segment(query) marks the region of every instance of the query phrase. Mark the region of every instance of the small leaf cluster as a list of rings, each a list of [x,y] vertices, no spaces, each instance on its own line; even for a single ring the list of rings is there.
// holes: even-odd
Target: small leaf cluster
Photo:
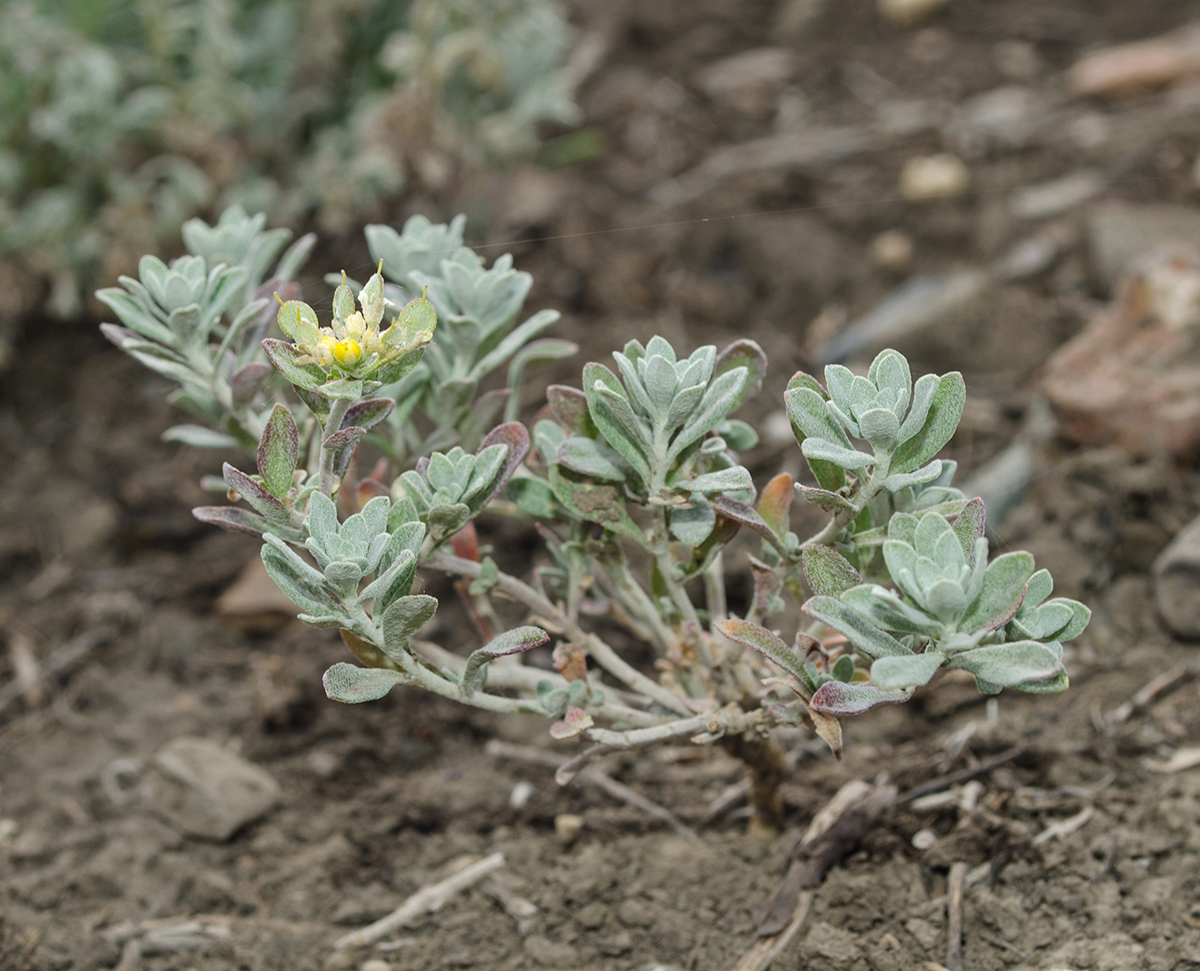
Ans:
[[[441,192],[457,170],[532,153],[541,121],[575,123],[577,114],[562,63],[569,38],[568,27],[552,1],[424,0],[399,5],[385,0],[363,0],[350,9],[335,0],[168,0],[132,5],[124,0],[94,0],[83,6],[15,0],[0,6],[0,256],[19,259],[29,271],[17,278],[51,282],[49,310],[65,318],[82,310],[82,294],[93,277],[109,278],[132,263],[147,240],[166,247],[188,218],[237,201],[293,224],[315,217],[328,230],[344,232],[368,212],[413,184]]]

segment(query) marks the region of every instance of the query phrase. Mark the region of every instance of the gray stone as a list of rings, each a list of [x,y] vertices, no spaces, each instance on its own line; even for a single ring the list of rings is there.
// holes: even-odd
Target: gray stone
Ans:
[[[1183,206],[1110,204],[1095,206],[1087,216],[1087,232],[1093,269],[1099,281],[1111,289],[1135,260],[1150,253],[1171,249],[1195,249],[1200,236],[1200,210]]]
[[[814,351],[814,358],[821,363],[838,362],[854,356],[870,355],[886,347],[893,347],[907,354],[909,347],[926,343],[931,333],[968,326],[978,321],[984,313],[990,283],[988,274],[978,270],[963,270],[947,274],[914,277],[895,289],[870,311],[852,322],[825,344]]]
[[[1182,530],[1159,556],[1154,565],[1154,581],[1155,597],[1161,616],[1169,628],[1178,636],[1189,639],[1200,639],[1200,516]]]
[[[186,834],[222,841],[229,839],[242,826],[263,816],[275,806],[281,795],[280,786],[267,772],[215,743],[202,738],[179,737],[166,744],[156,755],[148,783],[148,801],[150,808],[177,829]]]

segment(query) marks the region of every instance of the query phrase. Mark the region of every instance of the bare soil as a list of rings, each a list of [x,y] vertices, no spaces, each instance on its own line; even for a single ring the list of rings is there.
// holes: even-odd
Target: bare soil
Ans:
[[[582,784],[559,789],[546,769],[487,757],[488,738],[552,747],[540,721],[496,718],[403,689],[376,703],[344,707],[323,698],[319,673],[346,654],[336,635],[289,623],[248,627],[215,615],[213,602],[257,553],[256,542],[199,526],[187,510],[205,500],[195,483],[220,457],[158,441],[173,418],[160,382],[95,337],[92,325],[31,321],[0,394],[0,623],[44,664],[73,644],[81,658],[0,710],[0,968],[14,971],[324,968],[336,937],[383,915],[466,856],[504,852],[502,876],[538,913],[518,922],[478,886],[351,962],[380,958],[396,969],[719,969],[752,940],[756,918],[813,814],[848,780],[887,777],[904,790],[1021,744],[1023,755],[984,776],[974,809],[905,807],[888,814],[816,892],[809,919],[775,966],[819,971],[908,971],[946,960],[946,873],[956,861],[988,870],[965,894],[964,968],[1173,971],[1200,967],[1200,770],[1157,772],[1173,750],[1200,741],[1200,682],[1191,680],[1114,728],[1104,719],[1152,678],[1198,655],[1163,629],[1153,606],[1150,564],[1176,531],[1200,512],[1200,471],[1155,459],[1135,463],[1114,450],[1045,449],[1028,495],[1002,527],[1001,546],[1030,549],[1057,577],[1057,591],[1090,604],[1094,622],[1066,656],[1072,686],[1064,696],[1002,696],[990,707],[969,684],[948,679],[895,706],[850,721],[841,763],[804,736],[785,796],[786,828],[773,840],[748,837],[739,808],[709,819],[708,804],[742,776],[740,764],[718,750],[649,752],[606,764],[610,772],[700,831],[699,849],[639,811]],[[677,2],[578,8],[580,26],[607,30],[613,43],[581,95],[587,123],[605,132],[607,153],[570,169],[514,172],[462,191],[488,242],[555,237],[508,247],[538,281],[530,305],[564,309],[559,331],[594,357],[657,330],[680,346],[752,336],[767,348],[773,371],[749,415],[768,424],[790,372],[806,365],[806,332],[823,313],[864,312],[901,279],[870,259],[875,234],[900,227],[916,242],[915,270],[987,264],[1028,231],[1005,207],[1010,190],[1095,165],[1110,173],[1109,197],[1190,204],[1198,193],[1189,171],[1200,147],[1200,114],[1173,115],[1154,129],[1168,94],[1112,104],[1064,101],[1052,130],[968,154],[973,188],[961,197],[918,205],[899,201],[894,186],[904,159],[945,147],[937,130],[889,135],[849,161],[736,176],[679,209],[653,208],[646,193],[699,163],[714,147],[771,134],[779,90],[761,113],[713,103],[696,87],[699,68],[741,51],[779,43],[796,51],[795,92],[813,124],[862,124],[885,102],[936,98],[953,106],[1007,83],[996,44],[1019,40],[1037,55],[1035,72],[1021,84],[1057,97],[1061,74],[1087,48],[1165,32],[1200,15],[1200,2],[958,0],[916,29],[887,25],[865,0],[831,4],[797,33],[780,32],[781,7],[768,2]],[[923,364],[968,371],[969,412],[949,452],[969,473],[1012,440],[1045,356],[1081,326],[1107,294],[1091,273],[1078,210],[1052,221],[1066,245],[1052,270],[1003,287],[971,339],[935,346]],[[138,775],[165,741],[185,734],[221,741],[272,774],[285,791],[281,806],[221,844],[180,835],[139,800]],[[759,479],[799,465],[796,451],[769,437],[748,459]],[[528,541],[484,523],[505,568],[527,570],[534,554]],[[434,639],[466,651],[473,637],[452,610],[453,592],[426,580],[449,606]],[[1072,124],[1109,125],[1107,142],[1061,137]],[[568,841],[555,834],[557,815],[582,815],[583,827]],[[577,381],[578,359],[543,373],[547,380]],[[452,204],[416,198],[406,208],[444,216]],[[1087,820],[1058,838],[1049,827],[1088,811]],[[528,803],[509,805],[519,782],[534,786]],[[357,242],[340,254],[355,266],[367,258]],[[153,931],[193,920],[173,937]]]

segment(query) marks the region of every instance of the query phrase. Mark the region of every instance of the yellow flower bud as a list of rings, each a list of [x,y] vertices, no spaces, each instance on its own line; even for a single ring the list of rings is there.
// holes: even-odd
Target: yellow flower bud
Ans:
[[[357,342],[351,339],[346,339],[337,343],[333,349],[333,355],[340,364],[346,367],[353,367],[362,358],[362,348]]]

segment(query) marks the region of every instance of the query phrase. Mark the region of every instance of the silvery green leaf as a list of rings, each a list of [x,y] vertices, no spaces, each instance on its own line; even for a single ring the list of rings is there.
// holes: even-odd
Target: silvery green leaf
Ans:
[[[286,282],[293,280],[298,272],[307,261],[317,241],[317,235],[313,233],[308,233],[296,240],[287,250],[280,259],[275,270],[276,276]]]
[[[152,351],[132,348],[126,344],[123,349],[130,355],[146,367],[165,377],[185,385],[196,386],[202,382],[190,366],[177,361],[156,349]]]
[[[236,412],[249,406],[262,387],[271,372],[270,366],[260,361],[252,361],[234,372],[229,380],[230,392],[230,402]]]
[[[355,301],[353,289],[344,284],[336,288],[332,302],[332,311],[335,318],[339,320],[344,320],[352,315],[355,311]]]
[[[719,376],[738,367],[746,367],[747,376],[732,411],[741,406],[745,401],[759,393],[767,368],[767,358],[761,347],[753,340],[739,339],[728,346],[717,356],[714,365],[710,366],[713,376]]]
[[[324,576],[328,584],[344,596],[352,596],[363,575],[363,570],[359,564],[349,561],[335,561],[330,563],[325,567]]]
[[[928,609],[932,614],[945,621],[962,612],[967,604],[966,595],[960,583],[954,580],[945,578],[940,578],[925,587],[925,602]]]
[[[709,432],[736,407],[749,378],[748,369],[741,365],[715,378],[708,387],[699,404],[673,439],[667,455],[669,461],[674,461],[690,446]]]
[[[163,433],[162,437],[163,441],[175,441],[201,448],[220,449],[238,448],[241,443],[231,435],[202,426],[190,424],[174,426]]]
[[[204,506],[192,508],[192,515],[199,521],[233,531],[256,535],[261,535],[272,530],[278,530],[281,534],[285,532],[289,534],[288,538],[299,539],[299,534],[289,530],[284,530],[270,523],[266,519],[251,511],[232,506]]]
[[[507,484],[506,494],[518,507],[523,513],[537,520],[552,519],[560,517],[563,513],[562,507],[558,504],[548,483],[541,479],[531,476],[513,477]]]
[[[859,714],[880,704],[902,702],[908,700],[912,693],[912,689],[897,689],[885,690],[868,683],[845,683],[835,680],[830,680],[821,685],[808,703],[810,709],[829,715],[850,715]]]
[[[336,507],[332,499],[320,492],[314,492],[309,500],[309,516],[307,525],[310,535],[310,549],[322,548],[332,539],[338,535],[339,526]]]
[[[736,419],[727,419],[717,425],[715,429],[726,442],[729,448],[736,452],[754,448],[759,442],[758,432],[746,422]]]
[[[844,683],[849,683],[852,681],[855,669],[855,665],[851,656],[842,654],[831,667],[830,672],[834,679]]]
[[[412,683],[411,678],[401,672],[387,669],[361,667],[344,662],[339,662],[328,669],[323,676],[323,685],[327,695],[332,700],[353,704],[376,700],[383,697],[396,685]]]
[[[1086,629],[1091,617],[1091,611],[1086,605],[1074,600],[1062,598],[1047,602],[1044,607],[1054,607],[1065,606],[1071,611],[1072,617],[1068,624],[1044,636],[1048,639],[1058,642],[1070,641],[1079,636]]]
[[[936,392],[941,381],[937,375],[925,374],[914,384],[912,391],[912,403],[902,423],[897,437],[898,443],[903,444],[921,431],[925,423]]]
[[[363,395],[363,383],[360,379],[340,378],[326,382],[315,389],[322,396],[332,400],[341,400],[358,401]]]
[[[870,619],[874,624],[882,629],[908,634],[919,634],[936,638],[942,631],[942,623],[885,588],[877,585],[860,585],[844,591],[840,599]]]
[[[414,565],[415,559],[413,553],[408,550],[401,550],[391,561],[389,566],[358,593],[359,601],[364,601],[386,596],[387,592],[400,575],[404,573]]]
[[[480,445],[480,452],[500,443],[507,447],[500,470],[493,479],[493,485],[483,502],[488,502],[502,491],[511,477],[528,455],[530,448],[530,438],[528,430],[519,422],[513,421],[496,426],[485,436]]]
[[[863,583],[862,578],[850,563],[839,553],[830,547],[819,545],[809,545],[803,549],[802,558],[803,569],[810,588],[818,595],[839,598],[845,592]]]
[[[899,428],[899,421],[891,410],[877,407],[865,409],[858,417],[858,425],[861,437],[869,442],[882,448],[890,447],[895,441]]]
[[[281,331],[294,342],[298,344],[314,344],[319,336],[319,320],[313,308],[303,301],[291,300],[281,305],[277,314],[277,321]]]
[[[1025,598],[1023,602],[1022,613],[1026,608],[1040,606],[1050,595],[1054,588],[1052,576],[1048,570],[1041,569],[1032,574],[1026,584],[1027,589]],[[983,500],[972,500],[981,504]]]
[[[1026,584],[1034,569],[1034,558],[1027,552],[1015,551],[999,555],[988,565],[984,574],[982,590],[959,622],[959,630],[971,632],[984,628],[994,629],[1008,622],[1019,608]]]
[[[948,660],[948,667],[965,670],[982,680],[994,685],[1013,686],[1029,681],[1042,681],[1056,676],[1062,669],[1061,663],[1052,650],[1045,645],[1031,640],[981,647],[955,655]]]
[[[610,446],[617,450],[644,481],[649,482],[651,478],[649,462],[643,448],[641,431],[633,433],[621,422],[602,398],[599,389],[604,387],[614,395],[620,394],[620,384],[616,376],[601,365],[590,363],[584,367],[583,380],[590,417]],[[632,415],[629,405],[625,402],[625,411]]]
[[[627,472],[620,455],[603,443],[591,439],[573,436],[563,441],[557,451],[556,460],[575,472],[603,481],[620,482],[626,478]]]
[[[855,376],[851,370],[843,365],[837,364],[826,365],[824,371],[825,383],[828,390],[829,399],[853,417],[852,401],[853,397],[853,384]]]
[[[469,699],[480,686],[483,665],[495,658],[520,653],[546,644],[550,639],[550,635],[540,628],[533,626],[523,626],[503,632],[495,637],[484,647],[473,652],[468,658],[460,682],[463,695]]]
[[[261,485],[228,463],[224,463],[222,469],[223,476],[230,490],[240,495],[257,512],[271,522],[284,526],[292,525],[292,512]]]
[[[893,410],[901,415],[908,402],[912,389],[911,371],[907,361],[901,353],[891,349],[885,349],[876,356],[869,369],[868,378],[881,392],[885,391],[893,393],[897,404]]]
[[[639,370],[643,372],[642,382],[647,395],[650,413],[658,424],[663,424],[670,410],[677,387],[677,375],[673,363],[655,353],[639,362]]]
[[[718,495],[711,500],[710,504],[720,516],[737,524],[747,526],[757,533],[781,554],[786,554],[784,542],[753,507],[731,497]]]
[[[716,624],[717,628],[727,637],[736,642],[751,648],[764,656],[784,670],[806,683],[810,681],[803,672],[803,660],[794,649],[773,632],[754,623],[738,619],[731,619]]]
[[[1069,686],[1069,680],[1066,670],[1061,670],[1057,675],[1043,680],[1033,680],[1021,682],[1012,686],[1018,690],[1028,693],[1057,693],[1066,690]],[[980,681],[977,677],[977,686]]]
[[[506,444],[498,443],[484,447],[476,454],[469,478],[459,499],[470,506],[474,514],[483,506],[487,498],[497,492],[496,481],[505,465],[506,455],[509,449]]]
[[[822,489],[812,488],[797,482],[795,488],[805,500],[829,512],[853,511],[854,507],[852,503],[840,494]]]
[[[266,570],[276,584],[296,605],[309,614],[318,615],[346,615],[339,601],[326,587],[324,577],[303,560],[285,543],[277,537],[264,535],[265,543],[260,553]]]
[[[986,514],[982,499],[976,498],[967,503],[951,525],[961,544],[967,564],[973,568],[975,562],[977,541],[985,536]]]
[[[168,325],[176,335],[180,346],[185,349],[192,355],[205,346],[207,333],[201,326],[202,321],[200,307],[196,304],[191,304],[172,311],[168,318]]]
[[[368,430],[387,418],[395,406],[394,400],[387,398],[372,398],[359,401],[349,407],[342,424],[342,428],[357,427]]]
[[[749,471],[740,465],[699,475],[689,479],[681,480],[675,484],[678,489],[695,493],[707,493],[732,492],[740,490],[753,489],[753,482]]]
[[[551,385],[546,389],[548,405],[556,421],[566,428],[569,432],[586,437],[594,437],[598,432],[588,413],[587,397],[582,391],[567,386]]]
[[[808,437],[816,437],[849,447],[849,441],[843,428],[830,418],[826,406],[826,397],[816,379],[802,372],[797,372],[790,381],[784,397],[787,414],[796,440],[800,445]],[[822,489],[835,492],[845,485],[845,471],[834,464],[811,459],[808,463]]]
[[[681,507],[673,507],[670,511],[670,533],[682,542],[694,547],[700,546],[708,537],[716,523],[716,513],[702,495],[696,493],[691,500],[691,508]]]
[[[961,373],[952,372],[941,377],[932,399],[926,421],[919,431],[897,448],[893,454],[891,471],[898,473],[911,471],[930,459],[949,442],[959,424],[966,398],[965,387]]]
[[[912,653],[893,637],[872,624],[868,618],[841,601],[829,596],[816,596],[805,602],[802,608],[805,612],[846,636],[859,652],[871,658],[887,656],[905,656]]]
[[[300,364],[297,359],[304,356],[293,344],[275,339],[262,340],[262,346],[269,360],[288,382],[297,388],[312,392],[328,379],[323,370],[314,364]]]
[[[409,640],[433,617],[439,602],[433,597],[425,595],[414,595],[399,598],[389,605],[383,613],[381,625],[384,637],[383,651],[394,661],[401,663],[407,654]]]
[[[126,327],[148,339],[169,346],[176,346],[177,338],[170,328],[160,321],[137,300],[120,288],[106,288],[97,291],[96,296],[114,312]],[[136,282],[122,276],[121,281],[127,286]]]
[[[916,531],[920,521],[919,517],[905,513],[897,513],[892,516],[888,523],[888,538],[905,543],[911,546],[915,546]]]
[[[352,448],[357,445],[366,433],[366,429],[352,426],[343,428],[324,439],[322,444],[328,449],[336,452]]]
[[[257,467],[267,489],[275,496],[282,499],[292,487],[294,473],[299,462],[299,431],[290,412],[283,404],[275,404],[265,426],[257,449]]]
[[[852,471],[860,470],[874,463],[875,459],[872,454],[835,444],[828,440],[809,437],[804,440],[801,446],[802,453],[808,459],[814,459],[834,464],[844,469]]]
[[[891,492],[897,492],[902,489],[927,483],[935,479],[941,474],[941,460],[934,460],[922,468],[910,473],[890,475],[883,481],[883,487]]]
[[[663,357],[672,364],[676,363],[677,357],[673,348],[667,340],[659,335],[654,335],[647,344],[645,350],[645,355],[647,358],[654,355],[658,355]]]
[[[596,482],[573,472],[556,463],[549,468],[549,482],[556,498],[572,517],[598,523],[607,529],[626,537],[644,546],[647,539],[642,530],[627,515],[622,488],[612,483]]]
[[[927,684],[946,659],[943,655],[934,652],[900,657],[884,657],[873,662],[870,670],[871,683],[883,690],[913,688]]]
[[[863,435],[857,423],[848,411],[844,411],[834,400],[829,400],[824,403],[826,411],[836,424],[843,429],[850,435],[856,438],[862,438]]]
[[[477,380],[490,373],[501,365],[537,335],[560,319],[561,315],[557,310],[544,309],[538,312],[513,330],[492,350],[479,360],[471,370],[470,377]]]
[[[436,504],[429,509],[427,516],[428,527],[431,535],[439,541],[458,532],[470,520],[471,512],[466,504]]]

